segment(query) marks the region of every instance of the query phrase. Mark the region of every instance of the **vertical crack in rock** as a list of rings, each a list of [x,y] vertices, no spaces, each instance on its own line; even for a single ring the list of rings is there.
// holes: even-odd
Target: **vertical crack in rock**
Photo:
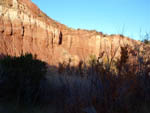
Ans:
[[[103,37],[100,37],[99,48],[99,56],[101,54],[102,50],[101,42],[102,38]]]
[[[71,49],[72,45],[72,37],[68,37],[71,38],[70,43],[69,51]]]
[[[8,35],[12,36],[13,34],[13,27],[11,19],[11,16],[8,10],[7,9],[8,13],[7,11],[8,15],[8,19],[10,23],[10,34]]]
[[[63,36],[61,31],[60,30],[59,39],[58,45],[61,45],[62,44],[62,40]]]
[[[10,22],[11,32],[10,34],[12,37],[13,33],[13,29],[12,22]]]
[[[52,36],[51,46],[52,44],[52,50],[53,48],[54,40],[55,34]]]
[[[3,28],[2,33],[4,33],[4,29]]]
[[[25,29],[23,25],[22,28],[22,37],[24,37]]]
[[[4,33],[4,20],[3,22],[2,18],[0,18],[0,27],[1,25],[0,32],[3,33]]]
[[[53,32],[51,43],[52,47],[51,45],[52,49],[52,54],[54,54],[54,44],[55,32]]]
[[[47,41],[46,46],[48,49],[49,45],[49,37],[48,30],[48,26],[46,26],[46,37]]]

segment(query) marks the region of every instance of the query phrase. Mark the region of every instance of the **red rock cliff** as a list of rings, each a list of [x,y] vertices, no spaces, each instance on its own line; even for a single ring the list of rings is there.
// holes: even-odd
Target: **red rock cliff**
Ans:
[[[77,64],[79,60],[87,60],[90,55],[95,54],[97,57],[103,50],[109,54],[113,50],[118,49],[119,54],[119,47],[123,45],[128,44],[133,47],[136,44],[141,43],[119,35],[105,35],[101,33],[95,31],[81,30],[76,30],[69,28],[64,25],[57,22],[53,20],[47,16],[34,4],[29,0],[0,0],[0,53],[6,54],[14,56],[18,56],[25,53],[29,53],[36,54],[38,58],[42,60],[47,62],[52,65],[57,65],[59,61],[60,63],[66,60],[71,59],[73,64]]]

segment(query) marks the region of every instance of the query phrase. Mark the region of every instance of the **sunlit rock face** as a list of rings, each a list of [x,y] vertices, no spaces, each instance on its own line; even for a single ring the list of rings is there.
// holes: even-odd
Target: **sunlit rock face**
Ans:
[[[62,62],[71,60],[72,65],[77,65],[80,60],[87,60],[90,55],[94,55],[99,56],[100,53],[104,51],[108,54],[111,54],[111,50],[112,51],[118,50],[116,56],[119,56],[120,46],[127,44],[133,47],[136,44],[141,43],[130,39],[119,35],[105,35],[99,32],[94,31],[82,30],[77,30],[69,28],[66,26],[55,21],[50,18],[45,14],[34,4],[29,0],[0,0],[0,53],[5,55],[18,56],[22,54],[28,53],[32,53],[33,55],[37,55],[37,58],[41,60],[46,61],[48,64],[57,66],[59,62]]]

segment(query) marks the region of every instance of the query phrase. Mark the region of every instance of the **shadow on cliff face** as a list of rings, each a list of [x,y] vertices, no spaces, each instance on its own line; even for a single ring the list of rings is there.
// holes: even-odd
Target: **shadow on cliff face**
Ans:
[[[15,113],[50,113],[89,113],[134,113],[132,112],[141,113],[145,113],[150,111],[150,90],[149,61],[146,61],[140,64],[140,69],[132,71],[130,69],[135,69],[134,65],[128,64],[128,53],[123,49],[121,57],[118,61],[116,65],[117,72],[114,72],[110,67],[97,59],[91,59],[89,67],[83,63],[85,62],[80,62],[77,67],[70,66],[70,64],[60,64],[59,67],[51,66],[42,61],[38,60],[30,54],[23,55],[19,57],[13,57],[1,55],[0,64],[0,112]]]

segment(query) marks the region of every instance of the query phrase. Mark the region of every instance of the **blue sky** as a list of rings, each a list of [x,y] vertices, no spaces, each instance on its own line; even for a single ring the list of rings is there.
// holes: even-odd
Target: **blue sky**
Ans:
[[[50,17],[55,20],[68,26],[72,28],[76,28],[94,30],[109,34],[122,34],[126,36],[128,36],[134,39],[140,40],[140,36],[141,37],[146,33],[150,33],[150,0],[32,0],[38,7]]]

